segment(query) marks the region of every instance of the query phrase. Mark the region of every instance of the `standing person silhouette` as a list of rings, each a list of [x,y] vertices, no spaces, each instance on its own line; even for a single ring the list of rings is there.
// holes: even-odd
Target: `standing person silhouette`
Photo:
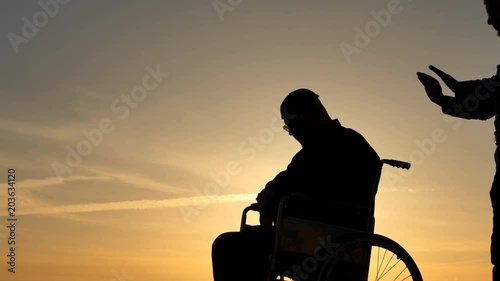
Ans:
[[[494,124],[495,128],[494,132],[496,148],[494,155],[496,170],[490,192],[490,196],[493,212],[493,225],[490,250],[491,258],[491,262],[493,266],[492,273],[493,281],[500,281],[500,95],[500,65],[497,65],[497,72],[493,77],[481,79],[464,81],[458,81],[450,75],[431,65],[429,68],[440,77],[445,84],[455,95],[455,97],[445,96],[438,81],[425,73],[417,72],[417,76],[421,83],[423,84],[428,97],[432,102],[440,106],[443,113],[452,116],[465,119],[487,120],[494,116],[495,118]],[[496,0],[485,0],[484,3],[488,15],[487,24],[493,26],[497,33],[500,38],[500,1]]]
[[[277,216],[278,205],[281,198],[294,192],[304,194],[310,197],[335,202],[357,205],[368,209],[372,200],[372,192],[380,158],[363,136],[356,131],[342,126],[337,118],[332,120],[316,94],[309,89],[299,89],[290,93],[282,102],[280,110],[285,124],[283,128],[301,144],[302,148],[293,158],[285,170],[279,173],[272,181],[268,182],[256,198],[260,216],[260,225],[249,227],[240,232],[229,232],[219,235],[212,244],[212,254],[213,276],[215,281],[239,280],[244,281],[263,281],[267,279],[270,268],[270,256],[274,245],[275,231],[274,223]],[[339,220],[347,221],[358,227],[362,223],[344,213]],[[303,208],[297,212],[306,212]]]

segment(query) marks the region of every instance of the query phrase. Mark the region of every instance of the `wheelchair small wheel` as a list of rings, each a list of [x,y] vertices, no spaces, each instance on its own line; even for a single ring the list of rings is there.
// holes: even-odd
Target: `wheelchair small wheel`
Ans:
[[[358,234],[348,235],[339,240],[339,247],[335,252],[323,265],[319,275],[319,281],[382,281],[386,280],[397,281],[423,281],[422,276],[414,260],[404,248],[394,241],[386,237],[377,234],[363,233]]]

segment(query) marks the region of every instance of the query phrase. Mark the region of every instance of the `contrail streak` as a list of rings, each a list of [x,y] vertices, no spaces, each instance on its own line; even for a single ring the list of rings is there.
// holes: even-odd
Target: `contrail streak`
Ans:
[[[126,201],[103,203],[80,204],[59,206],[47,207],[24,211],[20,210],[16,213],[19,215],[43,215],[50,214],[73,213],[80,213],[104,211],[129,210],[140,210],[149,209],[170,208],[188,206],[195,207],[201,205],[234,202],[250,201],[255,200],[257,194],[229,194],[231,195],[211,196],[203,196],[158,200],[146,200]]]

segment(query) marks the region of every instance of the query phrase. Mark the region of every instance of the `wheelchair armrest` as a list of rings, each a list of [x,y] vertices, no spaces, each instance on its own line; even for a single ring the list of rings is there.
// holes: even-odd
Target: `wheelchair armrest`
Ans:
[[[247,213],[250,211],[259,211],[259,204],[257,203],[253,203],[246,207],[245,207],[242,213],[242,217],[240,227],[240,231],[241,231],[247,226],[249,226],[246,223]]]
[[[282,198],[280,202],[278,211],[277,224],[281,224],[282,219],[284,216],[288,216],[321,222],[327,222],[333,219],[337,220],[340,218],[337,214],[349,214],[353,215],[357,213],[359,218],[367,218],[373,215],[367,207],[362,205],[347,203],[333,200],[314,197],[299,193],[293,193]]]
[[[280,209],[286,206],[286,203],[293,200],[297,200],[300,202],[308,203],[312,203],[316,205],[322,206],[322,208],[327,209],[333,207],[333,209],[344,209],[349,210],[366,211],[369,209],[365,206],[357,204],[353,204],[329,199],[317,198],[301,193],[292,192],[290,195],[283,197],[280,201]]]

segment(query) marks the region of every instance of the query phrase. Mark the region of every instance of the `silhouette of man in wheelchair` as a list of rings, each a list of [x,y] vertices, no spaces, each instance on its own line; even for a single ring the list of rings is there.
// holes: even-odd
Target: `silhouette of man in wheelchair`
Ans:
[[[281,104],[280,111],[285,124],[283,128],[301,144],[302,148],[292,159],[287,168],[270,181],[258,195],[255,203],[245,209],[240,232],[226,232],[216,238],[212,246],[213,277],[215,281],[241,280],[263,281],[270,279],[271,265],[271,258],[276,245],[276,231],[280,216],[279,212],[286,212],[297,218],[312,219],[319,222],[338,225],[367,232],[373,232],[374,225],[373,210],[373,197],[376,193],[376,181],[380,158],[377,153],[360,133],[352,129],[342,126],[338,119],[332,119],[316,94],[309,89],[297,89],[289,94]],[[299,251],[311,247],[306,240],[294,239],[294,225],[288,224],[288,232],[281,233],[281,244]],[[296,279],[311,280],[315,278],[315,272],[306,272],[296,267],[287,272]],[[260,226],[246,226],[245,221],[247,210],[259,211]],[[284,206],[283,199],[299,193]],[[317,230],[312,236],[319,234]]]

